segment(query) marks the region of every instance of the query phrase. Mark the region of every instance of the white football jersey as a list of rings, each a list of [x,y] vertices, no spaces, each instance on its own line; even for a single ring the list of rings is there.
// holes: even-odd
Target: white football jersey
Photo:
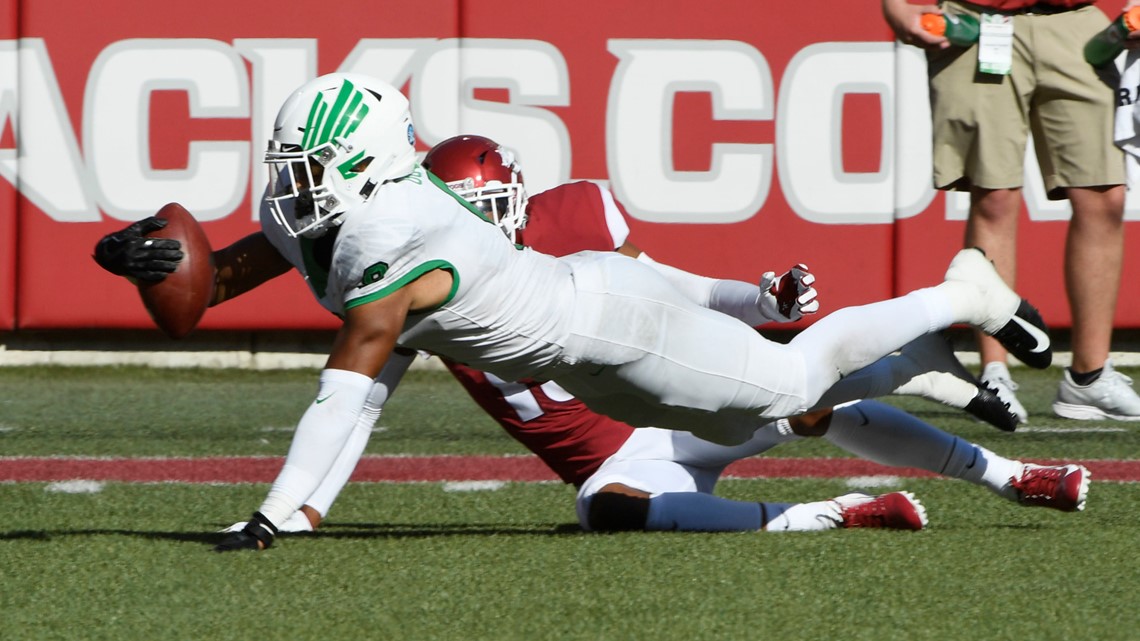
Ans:
[[[527,378],[554,380],[594,410],[635,426],[652,426],[689,431],[719,443],[742,443],[766,420],[802,412],[816,399],[807,399],[804,355],[799,349],[765,340],[750,326],[734,318],[697,305],[650,266],[613,251],[584,251],[558,258],[513,245],[500,230],[421,167],[406,178],[380,186],[367,202],[350,210],[336,233],[317,240],[289,238],[270,216],[262,215],[263,229],[274,246],[304,275],[315,295],[328,310],[343,316],[346,309],[380,299],[432,269],[451,272],[455,291],[435,310],[409,315],[399,338],[400,346],[432,352],[508,380]],[[824,389],[838,370],[828,365],[818,384]]]
[[[329,253],[328,239],[290,238],[263,207],[261,219],[263,231],[281,254],[302,274],[323,307],[342,317],[348,308],[379,299],[432,269],[449,271],[455,282],[450,298],[435,310],[409,315],[398,342],[404,347],[434,352],[509,379],[520,378],[555,360],[565,341],[575,293],[570,268],[555,258],[513,245],[499,229],[419,166],[408,177],[381,185],[367,202],[345,214]]]

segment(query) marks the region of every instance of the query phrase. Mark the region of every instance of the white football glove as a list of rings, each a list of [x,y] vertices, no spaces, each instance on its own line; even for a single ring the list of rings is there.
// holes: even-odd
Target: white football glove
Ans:
[[[798,264],[777,278],[774,272],[769,271],[762,274],[759,284],[761,294],[757,302],[762,315],[770,320],[780,322],[789,322],[799,320],[805,314],[818,313],[819,307],[816,290],[813,286],[815,278],[806,265]]]

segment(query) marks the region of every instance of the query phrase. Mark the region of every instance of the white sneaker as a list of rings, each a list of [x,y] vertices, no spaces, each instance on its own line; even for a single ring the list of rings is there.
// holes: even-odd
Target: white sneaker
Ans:
[[[979,248],[961,250],[953,259],[945,275],[945,281],[971,285],[977,292],[977,317],[971,320],[973,325],[996,339],[1015,357],[1027,365],[1039,369],[1047,368],[1052,362],[1052,351],[1047,328],[1038,311],[1009,287],[997,272],[992,263]]]
[[[1028,423],[1028,415],[1026,410],[1017,398],[1015,393],[1019,387],[1017,383],[1013,381],[1009,371],[1005,363],[995,361],[985,365],[980,379],[982,383],[992,391],[1009,407],[1009,411],[1017,417],[1019,423]]]
[[[1140,398],[1132,386],[1132,379],[1114,369],[1109,359],[1105,364],[1101,375],[1093,382],[1086,386],[1079,386],[1073,381],[1069,369],[1065,368],[1053,407],[1054,412],[1061,417],[1080,420],[1094,420],[1109,419],[1125,421],[1140,421]]]

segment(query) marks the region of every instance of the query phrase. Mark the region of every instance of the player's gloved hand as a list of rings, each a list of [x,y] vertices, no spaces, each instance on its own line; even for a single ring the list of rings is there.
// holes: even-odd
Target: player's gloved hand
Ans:
[[[159,282],[176,269],[183,256],[180,242],[172,239],[148,238],[147,234],[164,228],[168,221],[151,216],[133,223],[122,230],[103,237],[96,245],[94,255],[95,261],[106,270],[114,274],[148,282]]]
[[[223,552],[243,550],[259,551],[270,547],[277,532],[277,528],[259,512],[255,512],[242,530],[229,533],[212,549],[217,552]]]
[[[815,278],[806,265],[798,264],[777,278],[774,272],[765,272],[761,277],[759,285],[761,292],[759,303],[761,315],[771,320],[781,322],[789,322],[799,320],[805,314],[818,313],[819,307],[816,290],[813,286]]]
[[[278,533],[290,533],[313,532],[314,528],[308,517],[303,512],[299,510],[292,515],[283,523],[278,527]],[[220,531],[222,533],[227,533],[240,532],[247,526],[248,522],[243,521],[235,523]]]

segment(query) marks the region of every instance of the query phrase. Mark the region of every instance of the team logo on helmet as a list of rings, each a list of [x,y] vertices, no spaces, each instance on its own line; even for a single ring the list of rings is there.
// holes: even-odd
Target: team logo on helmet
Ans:
[[[416,166],[415,146],[409,143],[408,126],[411,121],[407,100],[396,88],[379,80],[356,74],[335,73],[316,78],[304,84],[289,97],[279,111],[265,158],[271,176],[267,199],[275,219],[291,237],[317,237],[341,223],[343,215],[355,206],[364,203],[383,183],[408,175]]]
[[[368,114],[369,106],[363,102],[364,94],[349,81],[345,80],[332,105],[329,105],[323,93],[318,93],[310,109],[302,143],[303,149],[311,149],[330,141],[337,137],[350,137]]]

